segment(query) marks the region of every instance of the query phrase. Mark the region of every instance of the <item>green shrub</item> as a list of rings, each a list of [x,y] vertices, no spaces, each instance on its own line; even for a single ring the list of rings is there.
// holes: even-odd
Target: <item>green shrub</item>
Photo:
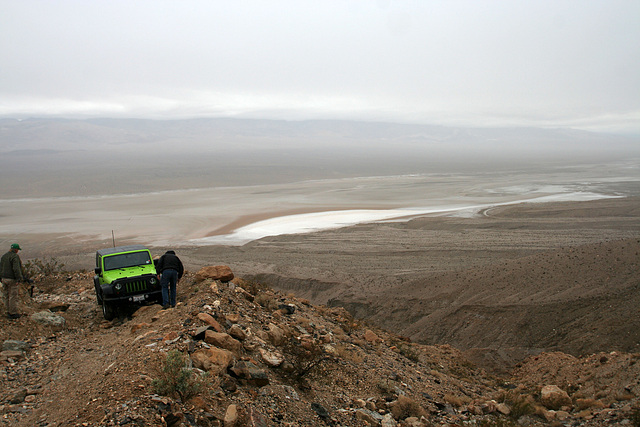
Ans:
[[[206,383],[206,374],[198,376],[192,369],[187,366],[187,362],[185,356],[180,352],[176,350],[170,350],[166,356],[164,363],[159,372],[159,378],[153,380],[152,385],[156,394],[168,396],[174,396],[177,394],[183,402],[196,395],[203,389]]]

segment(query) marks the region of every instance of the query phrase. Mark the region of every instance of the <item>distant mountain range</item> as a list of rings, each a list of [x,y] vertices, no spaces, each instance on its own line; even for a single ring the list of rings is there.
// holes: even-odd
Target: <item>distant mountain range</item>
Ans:
[[[340,152],[356,150],[423,152],[428,153],[432,151],[461,154],[461,149],[489,153],[494,152],[563,152],[577,150],[596,152],[640,151],[639,139],[567,129],[511,128],[468,128],[389,123],[325,120],[292,121],[215,118],[180,120],[112,119],[66,119],[34,118],[24,120],[0,119],[0,153],[22,152],[26,150],[115,150],[126,151],[171,149],[177,152],[238,152],[258,150],[263,151],[298,151],[335,150]]]
[[[508,128],[467,128],[388,123],[324,120],[295,121],[218,118],[182,120],[104,119],[68,119],[35,118],[26,120],[0,119],[0,181],[13,183],[0,191],[0,197],[19,197],[23,195],[72,195],[152,191],[171,189],[263,184],[343,177],[458,172],[462,171],[487,172],[533,169],[539,171],[546,166],[563,167],[578,164],[600,164],[640,158],[640,139],[566,129]]]

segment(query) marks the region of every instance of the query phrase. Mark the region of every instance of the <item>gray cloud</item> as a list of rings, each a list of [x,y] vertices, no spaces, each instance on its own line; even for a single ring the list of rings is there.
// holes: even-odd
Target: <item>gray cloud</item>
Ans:
[[[618,132],[640,132],[640,3],[634,0],[618,1],[402,1],[242,1],[60,1],[0,0],[0,116],[50,115],[176,118],[199,116],[229,116],[295,119],[312,118],[337,118],[480,126],[564,126]]]

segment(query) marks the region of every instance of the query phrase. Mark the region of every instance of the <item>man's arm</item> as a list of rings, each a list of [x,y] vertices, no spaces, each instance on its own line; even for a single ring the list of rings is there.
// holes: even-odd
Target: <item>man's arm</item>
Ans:
[[[13,269],[14,275],[18,281],[24,281],[24,278],[22,272],[22,266],[20,258],[16,255],[12,261],[12,267]]]

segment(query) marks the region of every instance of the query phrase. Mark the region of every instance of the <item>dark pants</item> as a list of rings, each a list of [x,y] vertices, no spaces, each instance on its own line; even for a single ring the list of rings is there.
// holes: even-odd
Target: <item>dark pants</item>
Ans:
[[[163,306],[172,305],[170,306],[175,307],[176,303],[176,288],[178,280],[178,271],[171,269],[167,269],[162,272],[161,279],[162,294],[163,302]]]

